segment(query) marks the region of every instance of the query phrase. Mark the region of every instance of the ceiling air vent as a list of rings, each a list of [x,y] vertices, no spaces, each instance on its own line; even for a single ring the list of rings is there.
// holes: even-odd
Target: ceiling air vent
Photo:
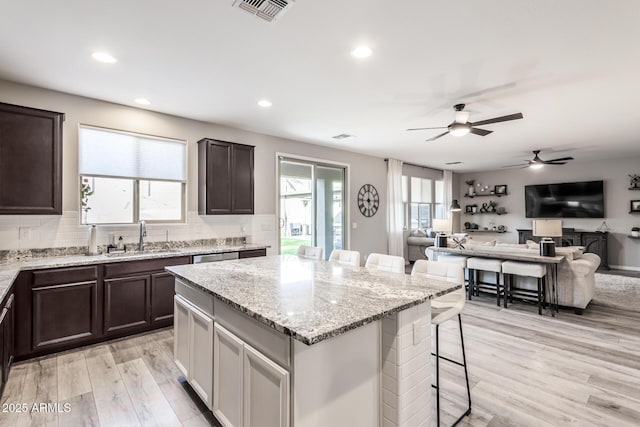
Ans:
[[[239,8],[265,20],[270,22],[281,16],[287,8],[291,6],[294,0],[235,0],[233,6]]]
[[[353,138],[356,136],[354,135],[344,133],[331,137],[334,139],[338,140],[342,140],[346,139]]]

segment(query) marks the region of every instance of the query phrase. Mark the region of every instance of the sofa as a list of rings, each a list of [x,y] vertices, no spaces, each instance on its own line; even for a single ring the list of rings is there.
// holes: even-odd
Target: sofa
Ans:
[[[418,230],[411,231],[406,240],[407,246],[407,258],[409,262],[413,262],[426,258],[425,252],[426,248],[434,245],[435,239],[432,232],[418,229]]]
[[[595,288],[595,272],[599,266],[601,261],[599,256],[591,253],[583,253],[583,246],[557,247],[555,252],[566,257],[559,265],[557,273],[557,281],[558,301],[560,306],[571,307],[575,309],[576,313],[581,314],[583,309],[587,307],[593,297]],[[464,244],[466,249],[472,249],[479,246],[483,251],[505,251],[511,253],[526,253],[539,254],[539,248],[537,243],[529,241],[525,244],[511,244],[492,241],[488,242],[477,242],[472,239],[468,238]],[[536,290],[536,278],[518,277],[516,281],[516,286]],[[426,250],[427,257],[431,260],[452,255],[440,253],[435,253],[430,249]],[[495,282],[494,274],[488,274],[487,277],[480,279],[489,282]],[[453,241],[448,244],[453,247]]]

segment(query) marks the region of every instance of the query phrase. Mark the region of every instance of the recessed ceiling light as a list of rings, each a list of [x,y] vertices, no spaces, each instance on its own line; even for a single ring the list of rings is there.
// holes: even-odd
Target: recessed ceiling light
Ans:
[[[92,55],[93,59],[105,63],[116,63],[117,61],[114,57],[107,53],[103,52],[94,52]]]
[[[137,98],[134,100],[137,104],[144,105],[150,105],[151,103],[150,101],[144,98]]]
[[[372,51],[369,47],[365,46],[359,46],[351,52],[352,56],[361,59],[369,57],[372,53]]]
[[[268,100],[264,99],[257,102],[258,106],[265,108],[271,107],[273,103]]]

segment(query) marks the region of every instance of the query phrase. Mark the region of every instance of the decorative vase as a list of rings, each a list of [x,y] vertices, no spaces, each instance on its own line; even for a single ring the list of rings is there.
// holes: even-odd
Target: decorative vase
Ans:
[[[468,188],[468,195],[473,196],[474,194],[474,186],[472,185],[471,184]]]
[[[82,224],[88,224],[88,210],[82,209],[81,225]]]

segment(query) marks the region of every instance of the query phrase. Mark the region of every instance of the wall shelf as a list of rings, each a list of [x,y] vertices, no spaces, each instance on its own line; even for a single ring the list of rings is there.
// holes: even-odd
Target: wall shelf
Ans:
[[[473,194],[475,195],[464,194],[464,197],[470,198],[481,197],[498,197],[507,196],[508,194],[509,193],[505,193],[503,194]]]
[[[631,235],[627,235],[628,238],[635,239],[640,239],[640,237],[633,236]]]
[[[630,211],[627,213],[632,214],[640,214],[640,211]]]
[[[631,190],[640,191],[640,187],[629,187],[628,190]]]
[[[482,233],[501,234],[509,232],[507,230],[501,231],[495,230],[491,230],[473,229],[467,229],[463,230],[466,232],[477,233]]]
[[[501,212],[503,213],[495,212],[475,212],[477,213],[464,212],[465,215],[487,215],[485,214],[494,215],[505,215],[509,213],[507,212]]]

